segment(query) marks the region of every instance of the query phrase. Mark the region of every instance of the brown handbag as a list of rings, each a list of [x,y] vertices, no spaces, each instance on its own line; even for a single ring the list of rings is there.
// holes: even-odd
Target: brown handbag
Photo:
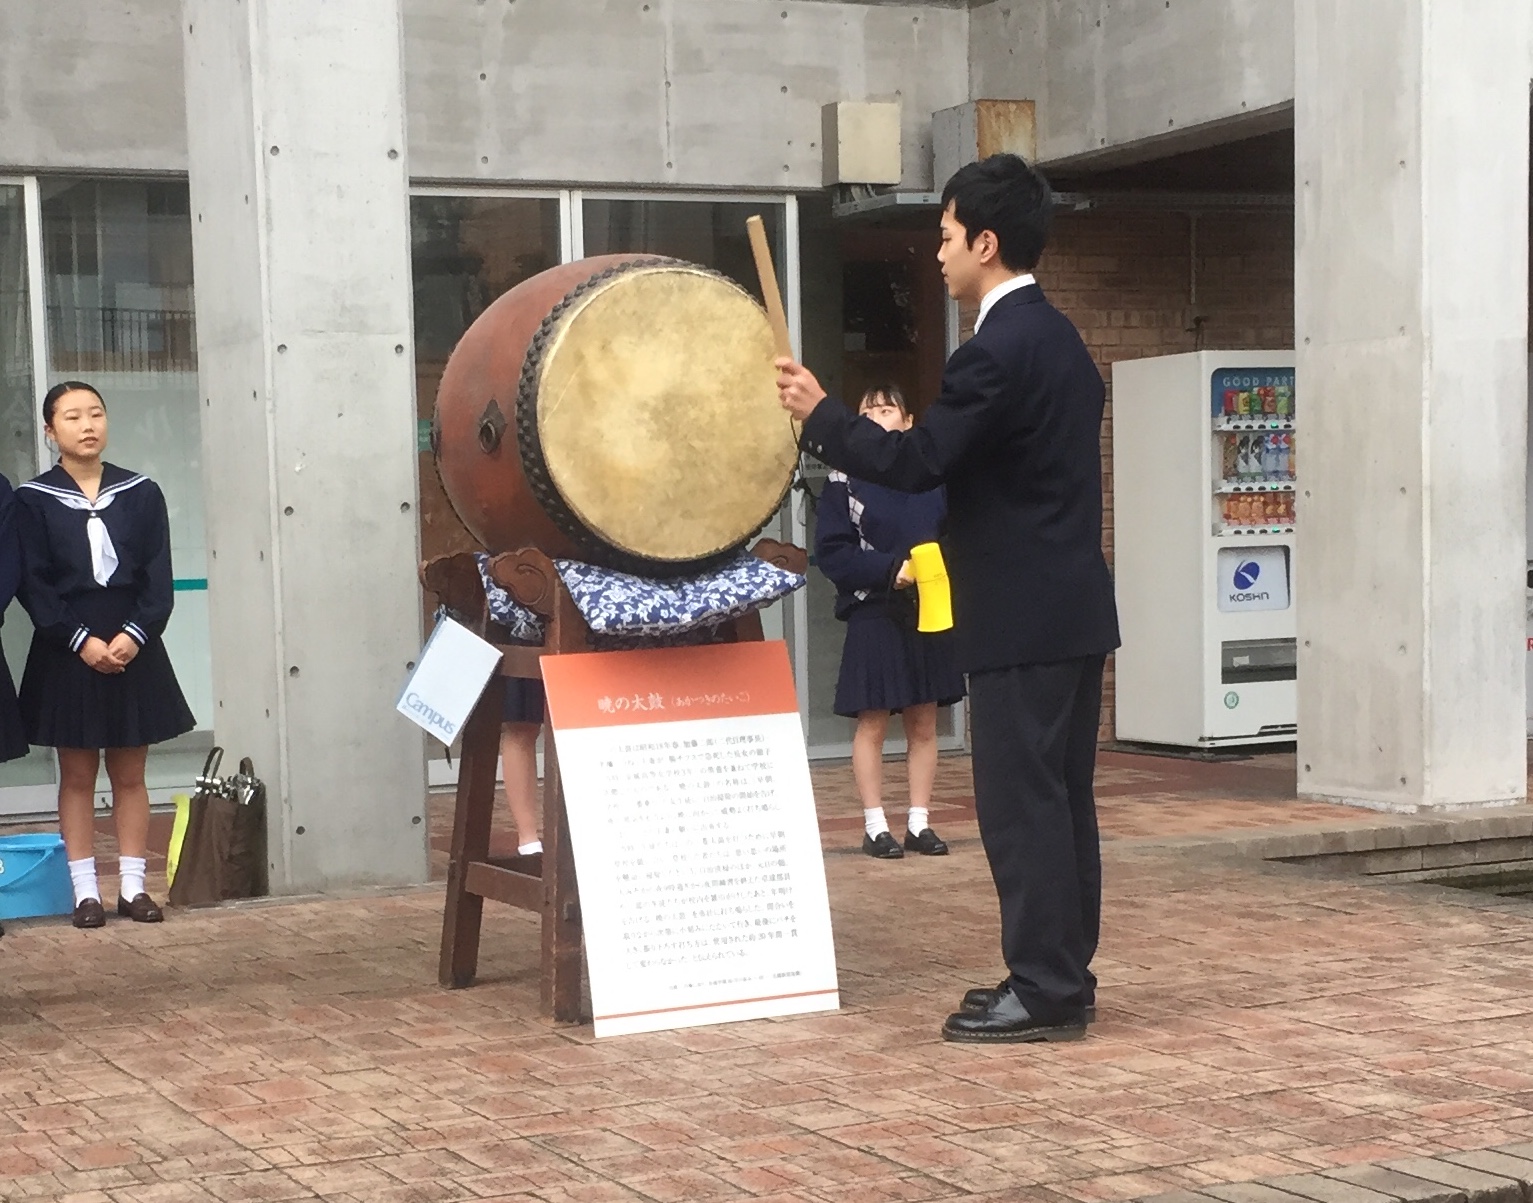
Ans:
[[[265,785],[253,773],[253,763],[248,757],[241,761],[239,773],[227,778],[216,776],[224,752],[216,746],[210,753],[189,805],[188,820],[175,876],[169,892],[169,904],[176,906],[204,905],[232,899],[262,896],[268,892],[268,875]]]

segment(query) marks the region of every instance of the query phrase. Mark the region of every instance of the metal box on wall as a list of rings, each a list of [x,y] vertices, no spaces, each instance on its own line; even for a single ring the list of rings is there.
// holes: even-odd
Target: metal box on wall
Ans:
[[[959,106],[934,112],[932,122],[934,185],[939,191],[960,167],[997,153],[1007,152],[1016,154],[1031,162],[1036,158],[1037,147],[1035,102],[1031,100],[973,100]]]
[[[823,181],[826,186],[841,184],[898,185],[902,180],[901,105],[896,102],[838,102],[825,105],[822,112]]]

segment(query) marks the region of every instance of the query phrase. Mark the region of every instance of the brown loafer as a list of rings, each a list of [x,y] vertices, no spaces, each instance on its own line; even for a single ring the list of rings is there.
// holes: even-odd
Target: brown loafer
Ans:
[[[73,912],[72,923],[76,928],[89,929],[105,927],[106,915],[101,900],[94,898],[88,898],[78,903]]]
[[[117,906],[118,914],[140,923],[157,923],[163,920],[163,912],[147,893],[140,892],[130,901],[120,897]]]

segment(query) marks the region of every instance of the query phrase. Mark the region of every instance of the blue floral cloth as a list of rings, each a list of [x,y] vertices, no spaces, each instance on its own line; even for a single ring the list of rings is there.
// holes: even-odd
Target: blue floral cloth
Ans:
[[[653,580],[569,560],[555,561],[564,584],[595,637],[671,637],[713,630],[729,620],[751,613],[804,586],[806,579],[744,552],[721,568],[690,577],[668,580]]]
[[[565,586],[593,634],[597,647],[623,647],[708,642],[722,624],[759,609],[803,587],[806,579],[744,552],[721,568],[687,578],[655,580],[571,560],[556,560],[555,565]],[[514,643],[542,644],[545,634],[545,620],[518,602],[489,577],[487,554],[474,554],[486,594],[491,621],[507,629]]]
[[[512,642],[531,645],[541,645],[545,638],[545,623],[541,617],[520,603],[506,590],[491,579],[488,568],[490,556],[482,552],[476,552],[475,559],[486,595],[490,621],[507,629]]]

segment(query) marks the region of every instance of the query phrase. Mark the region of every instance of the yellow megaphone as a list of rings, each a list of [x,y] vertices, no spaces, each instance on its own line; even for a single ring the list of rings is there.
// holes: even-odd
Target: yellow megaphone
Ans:
[[[952,629],[953,625],[950,585],[940,548],[936,541],[914,546],[910,552],[910,561],[918,592],[919,610],[917,630],[923,633],[935,633]]]

